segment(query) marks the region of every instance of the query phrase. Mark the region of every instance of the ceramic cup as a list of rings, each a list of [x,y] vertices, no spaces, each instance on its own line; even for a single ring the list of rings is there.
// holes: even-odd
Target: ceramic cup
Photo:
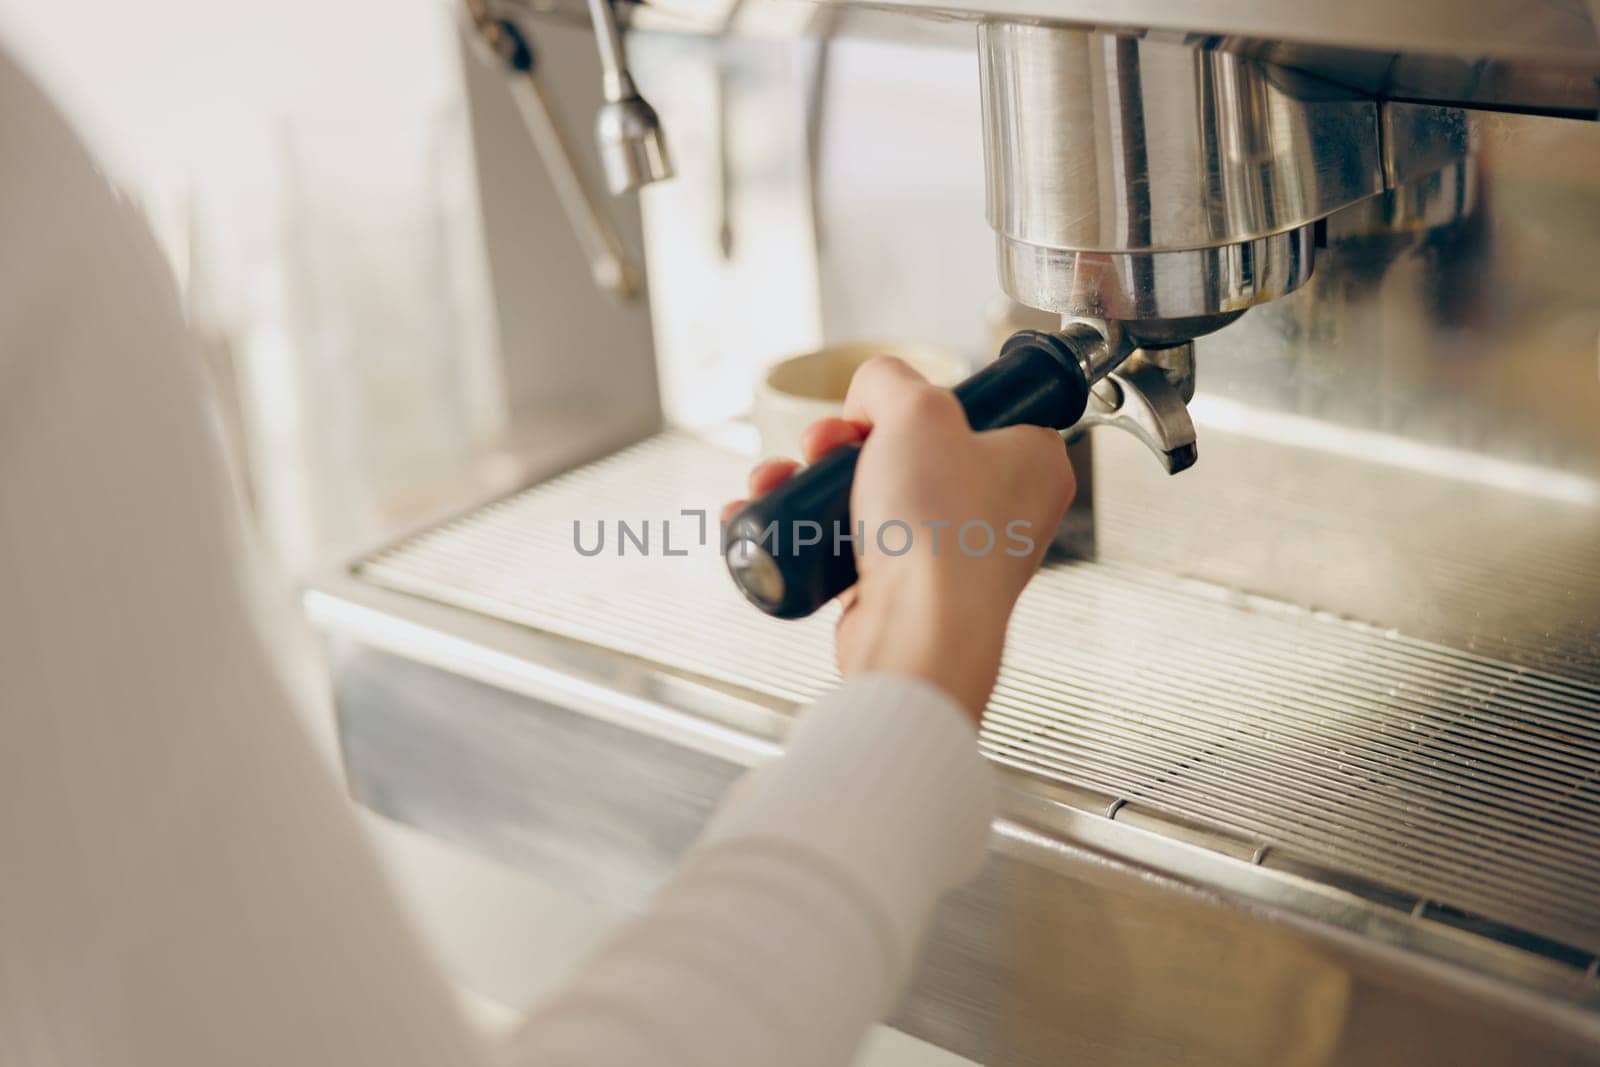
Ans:
[[[860,366],[878,354],[899,357],[933,383],[950,388],[968,375],[970,369],[957,355],[934,346],[914,343],[881,343],[865,342],[831,346],[780,360],[769,367],[756,388],[751,416],[759,435],[764,456],[799,456],[801,434],[811,422],[840,414],[850,380]]]

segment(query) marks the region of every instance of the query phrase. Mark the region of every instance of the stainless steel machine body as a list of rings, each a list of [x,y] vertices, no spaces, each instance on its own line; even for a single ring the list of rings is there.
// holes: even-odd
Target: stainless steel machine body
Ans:
[[[1468,155],[1470,125],[1458,109],[1383,101],[1326,80],[1231,53],[1174,42],[996,21],[978,28],[988,185],[988,218],[998,237],[1000,282],[1011,296],[1031,307],[1118,320],[1196,319],[1234,312],[1292,293],[1310,276],[1314,261],[1312,225],[1337,210],[1438,170]]]
[[[826,617],[795,625],[762,618],[736,597],[694,516],[732,493],[744,464],[738,419],[766,362],[825,343],[878,337],[933,341],[983,361],[1016,325],[1060,328],[1062,315],[1132,330],[1147,346],[1086,420],[1104,424],[1081,450],[1089,557],[1052,563],[1025,595],[983,740],[1005,783],[991,871],[945,907],[897,1025],[987,1064],[1600,1061],[1600,270],[1600,35],[1585,3],[1120,3],[1114,12],[1075,0],[903,0],[890,8],[678,1],[629,9],[628,59],[671,144],[675,175],[614,206],[647,266],[649,315],[580,293],[588,270],[498,73],[469,63],[483,200],[507,366],[531,445],[526,485],[357,554],[310,595],[339,655],[342,733],[352,792],[375,809],[579,892],[638,907],[740,769],[776,753],[791,714],[833,681]],[[603,83],[580,5],[501,8],[528,32],[556,103],[580,129]],[[573,521],[653,524],[688,556],[574,553]],[[1176,478],[1151,461],[1179,418],[1191,420],[1201,460]],[[600,173],[584,141],[568,138],[581,177]]]

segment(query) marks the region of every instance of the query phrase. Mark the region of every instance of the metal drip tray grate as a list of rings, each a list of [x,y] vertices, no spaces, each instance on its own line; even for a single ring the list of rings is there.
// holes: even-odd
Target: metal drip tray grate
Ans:
[[[1600,940],[1600,686],[1273,604],[1127,565],[1073,564],[1048,567],[1030,586],[1016,613],[1005,669],[984,728],[983,745],[996,761],[1216,830],[1416,901],[1419,908],[1531,935],[1581,967]],[[363,580],[638,657],[784,700],[807,701],[831,685],[831,612],[799,624],[760,617],[737,597],[690,509],[704,509],[713,523],[720,501],[742,482],[746,460],[690,438],[666,434],[422,534],[361,564]],[[618,553],[617,520],[638,532],[649,522],[652,554]],[[585,548],[594,548],[600,519],[606,521],[606,550],[588,558],[574,548],[574,521]],[[670,544],[685,556],[662,555],[663,520],[671,520]]]

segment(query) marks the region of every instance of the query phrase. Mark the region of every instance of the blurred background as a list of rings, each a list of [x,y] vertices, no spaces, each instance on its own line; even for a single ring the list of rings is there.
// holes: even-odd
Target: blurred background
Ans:
[[[568,151],[542,143],[522,79],[463,50],[454,0],[0,2],[0,41],[45,83],[162,241],[208,367],[265,548],[297,584],[331,655],[304,658],[312,726],[343,771],[379,850],[457,984],[515,1010],[540,995],[664,879],[746,757],[660,740],[659,721],[707,722],[756,748],[775,744],[795,711],[834,683],[829,615],[793,625],[762,618],[737,596],[714,549],[677,568],[617,558],[573,566],[571,520],[717,506],[740,482],[761,429],[767,369],[786,356],[899,345],[936,347],[961,372],[990,358],[1011,331],[1059,324],[1003,296],[989,223],[979,64],[971,24],[827,5],[681,0],[626,6],[632,67],[669,136],[675,179],[590,204],[642,281],[627,300],[597,285],[582,215],[560,196],[562,167],[597,191],[600,63],[581,3],[519,1]],[[1077,551],[1031,587],[983,740],[1014,771],[1017,812],[1053,811],[1047,862],[1080,845],[1098,858],[1045,879],[1031,858],[951,904],[898,1026],[971,1056],[1003,1037],[1015,1062],[1143,1062],[1200,1049],[1192,1062],[1329,1062],[1392,1062],[1387,1035],[1432,1028],[1438,1062],[1523,1062],[1528,1030],[1386,971],[1398,945],[1430,967],[1460,961],[1585,1029],[1600,1015],[1600,912],[1594,907],[1600,702],[1600,156],[1594,21],[1574,3],[1428,5],[1227,3],[1171,9],[1256,26],[1264,54],[1329,25],[1369,50],[1300,55],[1362,81],[1372,59],[1390,99],[1473,105],[1462,158],[1309,222],[1317,272],[1198,344],[1178,411],[1202,441],[1198,466],[1172,479],[1140,438],[1103,428],[1078,445]],[[1338,929],[1339,947],[1309,953],[1354,982],[1348,1009],[1280,976],[1312,974],[1304,942],[1258,912],[1260,902]],[[966,1062],[881,1027],[866,1055],[876,1065]],[[1147,879],[1147,868],[1238,894],[1250,907],[1218,914]],[[1575,55],[1501,62],[1519,34]],[[1149,117],[1202,130],[1183,98]],[[1137,44],[1153,61],[1181,46],[1157,33]],[[1213,1004],[1251,1004],[1249,1026]],[[1352,942],[1383,966],[1346,960]]]
[[[504,389],[498,371],[471,147],[451,8],[434,0],[294,0],[256,5],[167,0],[138,4],[61,4],[0,0],[0,41],[29,67],[69,114],[115,182],[142,208],[166,250],[218,389],[264,540],[286,570],[301,575],[334,547],[369,540],[381,529],[435,505],[437,492],[490,450],[505,427]]]

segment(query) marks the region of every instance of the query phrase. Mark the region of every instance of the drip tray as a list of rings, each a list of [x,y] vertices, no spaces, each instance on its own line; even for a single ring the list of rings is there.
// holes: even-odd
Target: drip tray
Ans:
[[[1003,673],[984,726],[982,746],[1018,789],[1046,807],[1063,807],[1221,854],[1242,873],[1317,885],[1402,922],[1510,947],[1570,976],[1570,996],[1593,1007],[1600,999],[1595,974],[1600,932],[1600,686],[1125,564],[1059,563],[1045,567],[1020,600]],[[831,663],[832,611],[796,624],[770,620],[746,606],[727,581],[713,542],[719,504],[742,480],[748,460],[688,436],[666,434],[417,534],[356,564],[353,581],[574,642],[587,655],[613,655],[784,716],[837,682]]]

